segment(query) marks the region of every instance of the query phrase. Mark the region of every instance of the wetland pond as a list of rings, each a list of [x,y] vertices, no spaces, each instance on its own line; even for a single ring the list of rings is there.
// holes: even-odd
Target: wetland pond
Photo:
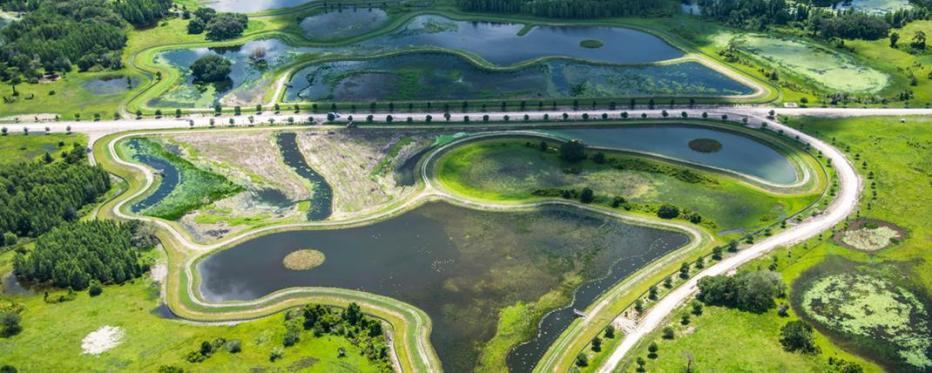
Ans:
[[[254,13],[269,10],[293,7],[312,2],[314,0],[223,0],[203,0],[199,2],[205,6],[209,7],[221,12],[248,13]]]
[[[695,62],[687,62],[670,65],[650,65],[630,66],[597,64],[565,59],[550,60],[511,70],[491,70],[480,67],[455,54],[437,53],[407,53],[372,59],[348,60],[318,63],[304,67],[293,75],[285,95],[286,101],[310,100],[355,101],[388,100],[448,100],[471,99],[601,97],[648,96],[726,96],[750,94],[753,90],[720,73]]]
[[[352,8],[342,9],[316,14],[308,17],[301,21],[299,25],[304,32],[304,36],[311,39],[321,40],[338,39],[361,35],[382,27],[388,19],[388,15],[386,11],[376,8]]]
[[[786,156],[775,148],[755,138],[732,131],[705,127],[685,125],[658,125],[656,126],[636,126],[609,128],[567,129],[544,131],[567,139],[578,139],[588,145],[653,154],[673,159],[747,175],[778,185],[791,185],[800,179],[796,168]],[[721,148],[713,152],[694,150],[689,144],[694,140],[716,141]]]
[[[433,325],[431,339],[447,371],[471,371],[477,363],[480,346],[494,336],[499,313],[504,307],[535,301],[550,291],[562,292],[569,299],[572,295],[563,284],[571,279],[584,281],[572,307],[583,309],[601,292],[646,264],[686,244],[689,237],[680,233],[627,224],[612,218],[566,208],[549,207],[527,212],[484,212],[433,202],[392,219],[367,226],[333,230],[312,230],[276,233],[253,239],[208,256],[196,264],[201,280],[199,289],[204,298],[213,302],[255,299],[284,288],[306,286],[334,287],[360,290],[395,298],[420,308],[430,315]],[[552,313],[542,321],[542,337],[520,347],[508,362],[512,370],[529,371],[548,345],[572,320],[565,309]],[[283,266],[282,259],[290,253],[309,247],[321,251],[328,259],[318,267],[308,271],[290,271]]]
[[[134,150],[132,159],[143,164],[157,172],[160,178],[157,188],[150,194],[143,199],[135,203],[131,207],[132,213],[138,213],[158,203],[172,192],[180,182],[179,171],[172,163],[163,158],[147,154],[142,154],[138,151],[140,146],[139,140],[134,138],[127,142],[127,146]]]

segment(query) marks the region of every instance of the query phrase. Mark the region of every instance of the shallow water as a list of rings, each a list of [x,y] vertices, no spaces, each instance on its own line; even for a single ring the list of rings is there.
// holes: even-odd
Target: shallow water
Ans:
[[[525,25],[513,23],[504,23],[460,21],[434,15],[422,15],[414,18],[401,29],[384,36],[360,43],[362,47],[383,49],[413,46],[431,46],[462,50],[473,53],[496,65],[509,65],[536,58],[551,56],[572,57],[592,61],[623,64],[647,63],[681,57],[684,53],[654,35],[631,29],[616,27],[574,26],[536,26],[524,35],[517,35]],[[605,43],[602,48],[587,48],[580,46],[580,41],[594,39]]]
[[[276,134],[276,140],[279,147],[285,164],[292,168],[296,173],[311,183],[313,195],[310,200],[310,206],[307,212],[307,219],[312,221],[319,220],[326,220],[332,213],[332,206],[333,194],[332,189],[328,182],[308,165],[297,143],[297,137],[295,133],[286,132]]]
[[[202,281],[199,289],[207,300],[216,301],[254,299],[277,290],[297,286],[326,286],[361,290],[396,298],[419,307],[431,316],[433,324],[431,339],[447,371],[467,371],[475,367],[478,351],[473,347],[493,337],[500,308],[520,302],[534,301],[548,291],[558,288],[561,276],[581,266],[583,278],[604,277],[612,263],[616,263],[611,280],[595,282],[579,292],[577,307],[584,307],[592,297],[632,271],[686,243],[688,239],[684,234],[630,225],[606,217],[589,215],[573,210],[552,208],[536,212],[510,213],[482,212],[440,203],[431,203],[395,218],[368,226],[338,230],[285,232],[260,237],[211,255],[197,265]],[[282,260],[289,252],[308,248],[319,250],[327,256],[322,266],[309,271],[290,271],[283,267]],[[544,330],[551,334],[566,327],[571,320],[564,318],[547,318]],[[541,351],[532,351],[522,356],[530,361]]]
[[[797,170],[784,154],[772,147],[749,136],[730,131],[705,127],[682,125],[659,125],[655,126],[637,126],[610,128],[570,129],[545,131],[569,139],[579,139],[589,145],[652,153],[679,160],[732,171],[748,175],[773,183],[786,185],[792,184],[798,180]],[[689,147],[689,141],[701,138],[713,139],[723,144],[720,151],[709,153],[695,151]]]
[[[139,82],[139,78],[128,78],[121,76],[113,76],[111,77],[98,78],[87,81],[82,85],[85,90],[97,95],[105,95],[123,93],[127,92],[133,88],[138,86]]]
[[[180,180],[177,168],[165,159],[149,155],[136,153],[133,157],[133,160],[144,164],[148,167],[155,170],[160,176],[160,182],[154,192],[142,200],[132,205],[131,210],[134,214],[157,204],[171,193],[178,184]],[[130,139],[127,146],[138,149],[138,139]]]
[[[538,63],[517,70],[499,71],[483,69],[454,54],[438,53],[414,53],[371,59],[338,61],[309,65],[294,74],[285,95],[286,101],[309,100],[359,101],[386,100],[453,100],[473,98],[488,99],[598,97],[614,97],[656,95],[716,96],[749,94],[753,90],[721,74],[696,62],[657,66],[634,66],[600,65],[570,60],[554,60]]]
[[[253,13],[268,10],[293,7],[315,1],[313,0],[202,0],[201,3],[206,6],[210,7],[222,12]]]
[[[304,31],[304,36],[310,39],[321,40],[337,39],[360,35],[382,27],[388,19],[388,15],[384,10],[376,8],[346,8],[313,15],[301,21],[300,26]]]

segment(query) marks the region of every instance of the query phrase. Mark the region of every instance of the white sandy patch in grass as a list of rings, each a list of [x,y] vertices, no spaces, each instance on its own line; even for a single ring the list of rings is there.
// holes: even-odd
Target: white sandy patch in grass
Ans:
[[[161,283],[166,279],[168,272],[167,265],[163,263],[153,265],[150,269],[150,275],[152,280]]]
[[[111,349],[116,347],[121,343],[125,333],[122,328],[110,326],[104,326],[90,333],[82,340],[81,346],[84,354],[94,355],[98,355]]]

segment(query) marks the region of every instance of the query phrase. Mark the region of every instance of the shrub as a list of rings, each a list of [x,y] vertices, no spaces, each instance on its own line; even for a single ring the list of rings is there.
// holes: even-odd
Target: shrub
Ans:
[[[576,358],[575,363],[578,367],[584,367],[588,366],[588,357],[583,353],[579,353]]]
[[[233,340],[227,341],[224,346],[224,347],[228,352],[233,353],[238,353],[242,350],[240,341],[235,339]]]
[[[570,162],[578,162],[583,160],[586,158],[585,149],[585,145],[581,141],[577,140],[570,140],[572,141],[565,142],[560,145],[560,158],[565,161]]]
[[[91,297],[95,297],[101,294],[102,294],[103,289],[99,281],[95,280],[92,280],[90,284],[88,292]]]
[[[594,194],[593,190],[587,187],[582,190],[582,191],[580,195],[580,202],[588,204],[589,203],[593,202],[594,198]]]
[[[662,338],[665,339],[670,340],[674,339],[674,330],[672,327],[668,326],[663,329],[662,334]]]
[[[22,331],[22,327],[20,324],[21,317],[16,313],[10,312],[2,312],[0,315],[0,336],[6,337],[10,337],[16,335]]]
[[[663,204],[658,210],[657,214],[659,218],[666,219],[672,219],[678,217],[680,213],[679,209],[675,206],[667,204]]]
[[[280,346],[275,346],[277,347],[273,348],[270,354],[269,360],[273,362],[282,358],[284,354],[284,349]]]
[[[799,320],[789,322],[781,328],[781,333],[780,342],[785,350],[791,352],[814,353],[818,353],[818,348],[814,343],[812,335],[812,327],[804,322]]]

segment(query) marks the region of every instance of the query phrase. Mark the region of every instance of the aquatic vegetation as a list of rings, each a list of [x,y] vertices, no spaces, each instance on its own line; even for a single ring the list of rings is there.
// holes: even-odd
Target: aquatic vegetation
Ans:
[[[747,34],[734,39],[735,45],[741,50],[748,52],[750,56],[761,59],[765,62],[787,70],[804,79],[810,79],[828,89],[852,93],[877,93],[889,84],[890,77],[879,71],[863,65],[852,57],[808,42],[787,38],[780,38],[754,34]]]
[[[315,286],[359,289],[408,302],[430,315],[432,323],[431,340],[447,371],[467,371],[475,368],[482,344],[492,338],[502,309],[523,302],[546,308],[538,316],[569,301],[582,282],[607,277],[589,290],[597,294],[647,263],[685,244],[689,238],[680,233],[626,224],[611,218],[566,208],[546,208],[534,211],[509,213],[477,211],[440,203],[430,203],[392,219],[366,226],[333,230],[313,230],[277,233],[250,240],[211,255],[196,265],[202,280],[199,289],[206,299],[212,301],[253,299],[277,290],[297,286]],[[311,272],[289,271],[282,267],[283,258],[295,250],[305,248],[307,242],[326,255],[326,261]],[[522,321],[513,330],[528,339],[536,334],[537,316]],[[556,333],[573,320],[568,316],[546,331]],[[544,296],[557,297],[559,302],[537,303]]]
[[[570,60],[550,60],[514,70],[489,70],[473,64],[457,55],[441,53],[412,53],[372,59],[334,61],[311,64],[294,74],[285,96],[287,101],[304,100],[360,101],[383,100],[431,100],[544,98],[650,96],[722,96],[750,94],[751,89],[694,61],[668,65],[624,66],[595,64]]]
[[[341,9],[313,15],[306,18],[300,22],[300,26],[303,30],[306,37],[319,40],[338,39],[360,35],[377,29],[383,26],[389,18],[385,10],[374,8],[362,9],[354,7],[350,9]]]
[[[179,219],[187,213],[212,202],[243,191],[242,187],[231,182],[222,176],[199,168],[180,156],[166,149],[161,143],[145,138],[134,138],[125,143],[123,150],[136,160],[143,163],[149,164],[151,160],[155,160],[163,167],[170,167],[177,176],[176,184],[168,190],[158,189],[147,199],[149,203],[138,209],[140,213],[169,220]]]
[[[892,364],[915,370],[932,368],[932,341],[928,338],[932,333],[930,329],[930,316],[924,302],[909,290],[881,277],[868,273],[845,272],[828,274],[809,280],[799,300],[801,308],[807,317],[835,333],[846,335],[858,346],[881,356],[886,360],[893,360]]]
[[[702,153],[714,153],[720,151],[722,148],[722,144],[718,140],[706,138],[700,138],[698,139],[690,140],[688,145],[690,149]]]
[[[285,256],[282,262],[285,268],[295,271],[303,271],[315,268],[323,264],[326,259],[324,254],[319,251],[311,249],[303,249],[301,250],[297,250]]]

